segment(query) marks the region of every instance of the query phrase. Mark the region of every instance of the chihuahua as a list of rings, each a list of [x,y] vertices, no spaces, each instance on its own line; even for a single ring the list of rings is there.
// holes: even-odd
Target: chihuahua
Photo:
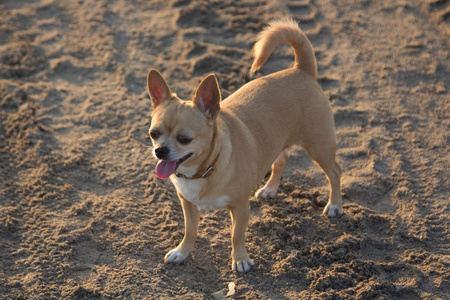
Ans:
[[[335,218],[343,213],[340,189],[340,168],[335,158],[336,140],[333,114],[328,100],[317,82],[317,65],[311,43],[293,19],[271,22],[260,34],[254,48],[254,62],[250,71],[251,75],[262,66],[279,43],[289,43],[296,54],[294,67],[253,80],[243,86],[223,101],[215,75],[211,74],[202,80],[196,91],[192,101],[183,101],[172,92],[159,72],[153,69],[148,72],[147,83],[153,110],[149,132],[153,145],[153,154],[157,158],[156,175],[163,179],[170,178],[176,189],[184,212],[185,228],[184,238],[178,246],[166,254],[164,263],[182,263],[194,248],[199,220],[199,210],[212,210],[226,208],[230,209],[232,221],[232,269],[242,273],[249,271],[254,264],[247,252],[245,244],[245,234],[250,215],[249,200],[252,190],[271,168],[271,175],[266,184],[256,192],[256,198],[268,198],[276,195],[282,173],[287,161],[290,147],[300,145],[306,150],[312,160],[322,168],[330,182],[330,197],[322,214]]]

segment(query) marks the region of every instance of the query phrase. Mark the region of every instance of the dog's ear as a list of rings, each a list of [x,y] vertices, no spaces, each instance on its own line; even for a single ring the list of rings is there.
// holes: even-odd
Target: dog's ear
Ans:
[[[193,99],[194,104],[202,111],[205,116],[210,119],[214,119],[219,114],[220,110],[220,106],[221,96],[217,80],[214,74],[211,74],[204,79],[202,81],[198,87]]]
[[[170,98],[171,92],[166,82],[158,71],[152,68],[148,73],[147,80],[148,91],[151,97],[152,103],[152,107],[155,108],[159,105],[165,100]]]

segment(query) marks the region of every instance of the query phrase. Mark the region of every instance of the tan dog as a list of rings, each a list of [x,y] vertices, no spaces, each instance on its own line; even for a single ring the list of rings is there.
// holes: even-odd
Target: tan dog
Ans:
[[[249,198],[252,190],[272,166],[272,173],[266,185],[255,193],[257,197],[272,197],[276,194],[281,175],[287,161],[289,146],[301,145],[326,174],[330,182],[331,190],[329,201],[323,213],[331,217],[343,214],[340,190],[340,166],[335,162],[336,142],[333,114],[328,100],[316,81],[317,69],[313,49],[308,39],[293,20],[286,20],[271,23],[260,35],[254,50],[255,60],[251,70],[251,74],[262,66],[277,45],[281,43],[289,43],[295,51],[295,66],[291,68],[249,82],[222,102],[217,80],[214,75],[207,76],[199,85],[192,101],[183,101],[173,94],[160,74],[155,70],[150,70],[147,79],[148,89],[151,96],[153,109],[150,133],[154,147],[154,155],[159,161],[156,167],[156,175],[161,178],[170,178],[176,188],[183,208],[185,221],[185,236],[181,243],[165,256],[165,263],[179,263],[185,260],[194,247],[199,219],[199,209],[216,209],[227,208],[231,211],[232,223],[232,269],[245,273],[254,265],[247,253],[245,245],[245,234],[249,216]]]

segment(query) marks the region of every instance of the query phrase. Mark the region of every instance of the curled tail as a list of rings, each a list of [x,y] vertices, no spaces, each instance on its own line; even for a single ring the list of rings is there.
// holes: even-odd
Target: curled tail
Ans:
[[[269,57],[278,44],[285,43],[290,44],[295,53],[295,67],[303,70],[315,78],[317,78],[317,65],[312,45],[301,29],[299,28],[297,23],[291,19],[272,21],[258,36],[258,40],[253,49],[255,59],[249,73],[252,74],[261,67]]]

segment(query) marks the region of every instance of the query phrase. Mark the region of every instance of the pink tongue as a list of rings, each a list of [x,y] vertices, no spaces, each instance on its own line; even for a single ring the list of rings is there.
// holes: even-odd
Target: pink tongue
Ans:
[[[167,178],[174,173],[177,167],[177,162],[176,160],[172,161],[166,161],[162,160],[160,161],[159,161],[156,167],[156,176],[162,179],[166,179]]]

